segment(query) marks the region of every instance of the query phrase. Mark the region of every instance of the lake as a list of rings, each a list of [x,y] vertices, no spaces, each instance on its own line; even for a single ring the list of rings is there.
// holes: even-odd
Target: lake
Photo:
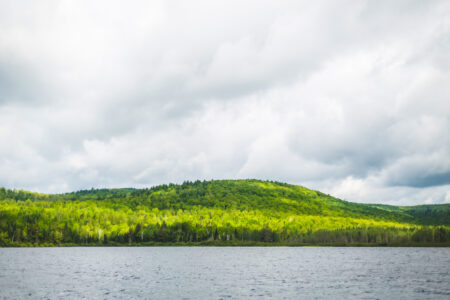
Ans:
[[[74,247],[70,248],[0,248],[0,299],[234,299],[263,298],[284,299],[345,298],[372,299],[450,299],[450,248],[415,248],[291,247]]]

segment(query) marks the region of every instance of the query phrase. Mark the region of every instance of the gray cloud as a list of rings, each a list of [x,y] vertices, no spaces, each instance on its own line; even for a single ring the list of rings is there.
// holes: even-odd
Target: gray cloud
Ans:
[[[406,178],[402,180],[395,182],[394,181],[394,185],[401,185],[417,187],[422,187],[437,186],[441,185],[450,184],[450,172],[445,173],[426,175],[418,174],[417,173],[415,177],[409,176],[411,178]]]
[[[408,204],[450,202],[450,101],[450,23],[450,5],[445,1],[343,1],[339,2],[283,1],[262,1],[214,3],[207,1],[141,1],[125,4],[119,1],[42,1],[38,4],[31,1],[0,1],[0,181],[2,186],[52,192],[94,187],[143,186],[187,180],[221,178],[255,178],[280,180],[312,187],[354,201]]]

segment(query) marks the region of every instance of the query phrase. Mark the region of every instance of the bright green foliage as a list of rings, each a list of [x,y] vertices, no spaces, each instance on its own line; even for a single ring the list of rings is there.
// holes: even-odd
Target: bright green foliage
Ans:
[[[89,190],[66,194],[52,195],[0,189],[0,245],[25,245],[49,243],[54,244],[103,244],[161,242],[184,242],[229,241],[233,243],[253,241],[292,244],[306,243],[319,244],[399,244],[422,243],[450,243],[450,205],[433,205],[410,207],[401,207],[350,203],[303,187],[281,183],[255,180],[221,180],[186,182],[180,185],[169,184],[146,189],[111,189]]]

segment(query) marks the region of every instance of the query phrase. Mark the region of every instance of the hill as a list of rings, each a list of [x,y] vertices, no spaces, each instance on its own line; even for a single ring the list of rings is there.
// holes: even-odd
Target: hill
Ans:
[[[353,203],[341,200],[326,194],[299,186],[276,182],[253,180],[213,180],[207,181],[184,182],[180,185],[171,184],[157,186],[147,189],[94,189],[62,194],[43,194],[0,188],[0,241],[1,245],[68,244],[99,244],[103,245],[122,244],[182,243],[242,244],[259,242],[285,244],[401,244],[450,243],[450,205],[424,205],[407,207]]]

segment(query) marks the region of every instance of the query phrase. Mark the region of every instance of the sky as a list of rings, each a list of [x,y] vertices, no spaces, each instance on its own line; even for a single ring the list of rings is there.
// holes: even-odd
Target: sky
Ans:
[[[0,186],[50,193],[105,187],[146,187],[169,182],[180,183],[186,180],[233,179],[251,178],[281,181],[313,188],[349,201],[403,205],[450,203],[450,1],[171,1],[69,1],[63,0],[17,1],[0,0]]]

